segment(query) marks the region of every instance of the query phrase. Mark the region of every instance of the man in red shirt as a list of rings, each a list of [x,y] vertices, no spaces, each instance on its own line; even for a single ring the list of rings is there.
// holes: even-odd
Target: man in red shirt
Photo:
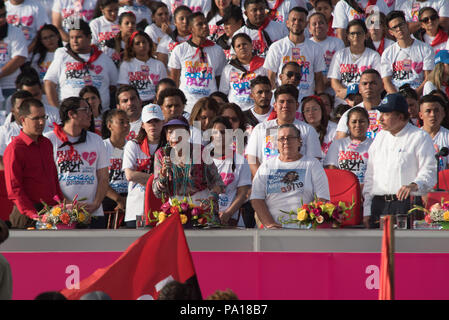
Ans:
[[[4,159],[6,186],[8,194],[8,198],[14,202],[15,206],[10,216],[10,221],[13,228],[23,228],[32,227],[38,219],[38,212],[43,206],[41,200],[50,205],[55,205],[56,201],[53,199],[56,194],[60,199],[65,199],[59,185],[56,167],[53,158],[53,147],[50,140],[42,136],[47,117],[42,102],[34,98],[27,98],[21,104],[19,108],[19,120],[22,126],[20,133],[7,147],[4,154]]]

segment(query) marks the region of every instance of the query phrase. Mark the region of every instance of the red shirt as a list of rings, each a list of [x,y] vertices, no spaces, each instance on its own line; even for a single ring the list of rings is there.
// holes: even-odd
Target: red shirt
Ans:
[[[33,219],[37,213],[34,204],[40,204],[42,200],[49,205],[55,205],[57,202],[52,198],[56,195],[61,199],[65,199],[59,185],[57,171],[53,155],[53,146],[50,140],[42,136],[38,137],[38,142],[34,141],[21,130],[19,135],[6,147],[4,154],[4,162],[6,186],[8,194],[8,198],[14,202],[20,212]]]

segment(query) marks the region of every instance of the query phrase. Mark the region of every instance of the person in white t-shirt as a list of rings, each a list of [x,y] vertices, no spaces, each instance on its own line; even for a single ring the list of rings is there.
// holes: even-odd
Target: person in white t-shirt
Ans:
[[[279,126],[277,139],[279,151],[279,155],[261,164],[253,180],[252,190],[250,198],[253,207],[260,221],[264,227],[268,229],[285,228],[299,228],[294,224],[281,224],[279,219],[284,214],[280,211],[286,211],[295,210],[301,207],[303,203],[308,203],[316,199],[320,201],[328,201],[330,197],[328,181],[324,169],[317,159],[302,154],[300,151],[302,143],[302,136],[299,129],[293,124],[284,124]]]
[[[439,17],[438,13],[434,8],[430,7],[425,7],[420,10],[418,15],[421,26],[421,29],[414,33],[414,37],[419,40],[431,46],[436,54],[441,50],[446,48],[447,44],[448,36],[447,32],[440,26],[439,21]]]
[[[231,122],[224,117],[219,116],[213,120],[210,127],[212,130],[212,143],[205,148],[211,147],[213,160],[222,179],[225,186],[225,192],[219,195],[219,217],[223,225],[236,225],[244,227],[243,217],[239,213],[241,207],[247,200],[249,191],[251,187],[251,171],[245,158],[233,149],[232,135],[231,130],[233,130]]]
[[[3,1],[0,2],[0,87],[5,100],[15,92],[15,86],[14,82],[20,71],[20,67],[25,63],[28,56],[28,52],[25,38],[22,31],[16,27],[8,24],[6,18],[7,14],[5,5]]]
[[[334,6],[332,1],[330,0],[315,0],[315,1],[313,5],[315,12],[321,13],[325,16],[326,20],[327,28],[327,35],[329,36],[336,37],[336,33],[334,28],[332,27],[333,21],[333,14]],[[313,14],[313,10],[311,10],[310,13]]]
[[[316,131],[319,137],[322,153],[321,159],[324,159],[327,153],[329,148],[333,142],[335,137],[337,125],[329,120],[327,115],[325,107],[320,97],[315,96],[305,97],[302,101],[302,110],[304,121],[313,127]]]
[[[325,92],[328,92],[330,94],[335,95],[335,94],[331,86],[330,79],[327,78],[328,73],[331,62],[335,52],[340,50],[345,47],[344,43],[338,38],[327,35],[327,28],[326,17],[321,13],[316,12],[309,16],[308,20],[309,30],[312,36],[310,39],[311,40],[319,45],[323,50],[324,54],[325,68],[322,72],[324,79],[324,84]]]
[[[34,45],[37,31],[45,24],[49,24],[50,21],[43,6],[38,1],[32,0],[10,0],[5,3],[7,14],[7,18],[8,24],[13,25],[21,29],[27,42],[28,50],[30,52]]]
[[[64,42],[69,42],[69,35],[68,30],[72,28],[77,24],[79,19],[82,19],[88,23],[93,19],[97,0],[54,0],[52,8],[52,24],[56,26],[60,32],[61,35]]]
[[[234,55],[233,49],[231,45],[233,35],[245,24],[245,21],[240,7],[232,5],[225,9],[224,15],[222,19],[216,22],[218,26],[219,25],[223,25],[224,33],[214,41],[223,49],[228,63]]]
[[[99,11],[100,15],[96,17],[89,23],[92,33],[92,43],[98,46],[102,50],[106,45],[106,41],[114,38],[120,31],[118,20],[118,8],[119,10],[118,0],[98,0],[97,6]]]
[[[180,44],[188,40],[191,36],[191,32],[189,27],[188,18],[193,12],[186,6],[179,6],[175,11],[173,15],[175,29],[172,32],[165,35],[161,38],[157,47],[156,52],[157,59],[161,61],[166,67],[174,49]]]
[[[208,96],[217,90],[221,75],[226,62],[225,56],[221,47],[207,39],[209,31],[204,15],[200,12],[196,12],[189,16],[189,26],[192,34],[192,38],[176,47],[171,54],[168,65],[170,72],[170,76],[177,84],[181,90],[185,93],[187,100],[186,111],[190,112],[195,104],[200,98]]]
[[[425,82],[423,90],[423,95],[431,94],[429,93],[436,89],[441,90],[448,95],[449,91],[449,50],[440,50],[435,57],[435,64],[434,68],[431,72],[428,77],[428,81]]]
[[[146,5],[145,0],[121,0],[120,3],[121,7],[119,9],[119,14],[126,12],[133,12],[136,17],[136,24],[138,25],[138,29],[143,31],[146,26],[152,23],[152,13],[149,7]]]
[[[264,76],[268,75],[267,70],[263,67],[264,59],[258,56],[253,55],[253,51],[251,39],[249,36],[243,33],[239,33],[232,38],[232,46],[236,53],[236,57],[229,62],[224,69],[221,77],[219,91],[228,95],[228,100],[239,105],[243,111],[250,109],[254,105],[254,101],[250,98],[250,82],[259,75]]]
[[[136,215],[147,215],[144,211],[145,195],[146,186],[154,167],[154,157],[156,150],[163,146],[162,144],[161,133],[164,119],[161,108],[155,104],[149,104],[143,107],[141,120],[142,125],[136,138],[127,142],[125,148],[122,167],[125,172],[126,178],[129,182],[128,187],[128,194],[126,204],[125,224],[130,228],[135,228]]]
[[[386,92],[393,93],[398,91],[399,87],[407,83],[421,96],[423,92],[424,83],[427,81],[428,76],[434,65],[434,52],[430,46],[418,40],[412,38],[403,12],[401,11],[392,11],[387,16],[387,25],[392,36],[396,37],[397,41],[386,49],[382,55],[381,64],[381,72]]]
[[[72,200],[77,195],[78,199],[85,198],[85,208],[91,215],[93,219],[88,228],[105,228],[105,220],[102,206],[102,202],[108,188],[108,170],[109,160],[104,143],[101,137],[93,132],[87,131],[91,123],[92,112],[89,106],[85,100],[79,97],[70,97],[63,100],[60,106],[60,113],[62,125],[56,125],[53,131],[44,134],[53,144],[54,158],[58,172],[60,186],[65,198]]]
[[[102,135],[101,131],[102,125],[102,113],[103,115],[102,108],[101,97],[97,89],[93,86],[85,86],[80,90],[79,96],[87,101],[92,110],[93,122],[93,128],[95,133]]]
[[[274,88],[276,85],[277,74],[280,74],[284,64],[291,61],[297,62],[301,67],[301,72],[302,76],[299,88],[301,96],[307,96],[312,95],[316,92],[319,93],[324,91],[324,77],[322,72],[326,69],[323,50],[319,45],[312,41],[305,38],[304,31],[307,25],[307,10],[301,7],[295,7],[289,14],[287,22],[287,27],[289,31],[288,36],[272,44],[269,49],[264,65],[268,72],[269,77]]]
[[[351,84],[359,82],[362,72],[368,69],[374,69],[380,72],[380,65],[381,57],[376,51],[366,47],[365,42],[368,31],[365,24],[362,20],[353,20],[348,23],[347,34],[350,46],[336,52],[333,57],[329,69],[328,76],[331,80],[331,84],[337,98],[344,100],[347,92],[347,87]]]
[[[348,0],[344,1],[339,1],[335,6],[334,11],[334,15],[332,27],[336,30],[337,37],[344,41],[346,44],[347,38],[347,27],[349,22],[353,20],[365,20],[371,13],[375,14],[378,12],[382,12],[387,15],[390,11],[390,10],[384,0],[374,0],[376,1],[368,0]]]
[[[152,23],[146,27],[144,31],[149,35],[153,42],[154,48],[154,52],[156,52],[157,47],[162,38],[167,35],[172,33],[174,26],[170,22],[170,16],[168,8],[163,2],[153,2],[151,6],[152,14]]]
[[[445,103],[441,98],[435,95],[426,95],[419,100],[420,106],[419,116],[422,122],[422,126],[421,129],[428,133],[431,137],[433,142],[435,155],[440,152],[442,148],[449,148],[449,130],[441,126],[441,124],[445,116]],[[448,156],[438,156],[438,171],[448,169]]]
[[[102,136],[108,154],[109,162],[109,185],[103,204],[104,211],[124,211],[126,206],[126,199],[128,191],[128,182],[126,179],[125,173],[122,167],[123,163],[124,148],[126,143],[126,136],[129,134],[130,125],[125,111],[117,109],[113,109],[106,112],[103,129],[102,130]]]
[[[211,0],[211,10],[207,13],[206,18],[209,28],[210,32],[209,39],[216,42],[218,38],[222,36],[225,32],[224,33],[224,28],[222,24],[218,24],[219,21],[221,21],[225,14],[225,10],[232,5],[232,0]]]
[[[205,16],[211,9],[211,2],[214,0],[162,0],[170,9],[170,13],[174,14],[174,12],[179,6],[183,5],[188,7],[193,12],[203,12]]]
[[[31,66],[38,72],[41,83],[42,82],[49,67],[54,59],[55,51],[59,48],[63,46],[62,39],[58,30],[56,27],[50,24],[46,24],[37,32],[36,39],[36,43],[31,54]]]
[[[431,7],[435,9],[438,13],[440,17],[440,23],[444,30],[449,30],[449,8],[446,0],[419,0],[415,1],[405,0],[395,0],[394,10],[400,11],[404,12],[406,20],[408,24],[411,33],[416,32],[421,26],[419,19],[419,11],[423,8],[427,7]]]
[[[82,88],[87,85],[93,85],[99,90],[104,110],[110,109],[110,90],[114,92],[117,81],[118,73],[112,60],[95,46],[91,44],[91,31],[89,25],[84,20],[79,20],[79,24],[69,31],[70,41],[66,47],[57,49],[55,53],[55,58],[48,70],[44,78],[44,84],[46,95],[50,105],[58,107],[59,101],[71,96],[77,96]]]
[[[249,126],[249,131],[251,134],[252,129],[258,124],[267,120],[271,113],[273,109],[271,105],[272,94],[271,87],[271,83],[268,77],[264,76],[257,76],[250,84],[251,91],[250,95],[254,102],[254,106],[244,112],[245,117],[247,122]]]
[[[275,92],[275,100],[274,109],[277,114],[277,118],[260,123],[253,129],[249,139],[245,153],[246,153],[253,177],[260,165],[269,159],[278,155],[277,134],[277,128],[283,124],[294,124],[301,132],[301,136],[303,141],[301,151],[302,154],[320,159],[322,155],[319,138],[314,128],[305,122],[296,119],[296,111],[298,108],[298,91],[293,85],[281,85]]]
[[[368,138],[366,133],[370,122],[369,115],[366,109],[362,107],[354,107],[349,110],[347,118],[347,125],[349,129],[349,136],[343,139],[335,140],[329,148],[323,164],[325,168],[347,170],[353,172],[357,177],[361,186],[363,186],[365,174],[369,160],[368,151],[373,139]]]
[[[268,6],[270,12],[270,16],[275,22],[285,23],[288,17],[289,12],[295,7],[301,7],[307,9],[306,0],[281,0],[283,1],[275,0],[267,0]]]
[[[244,6],[244,13],[247,17],[246,24],[241,28],[235,32],[236,34],[241,33],[245,33],[249,35],[252,40],[255,54],[261,57],[265,58],[269,47],[278,40],[288,35],[288,31],[284,23],[276,22],[272,20],[267,12],[267,5],[265,0],[246,0]],[[231,49],[231,54],[233,53]]]
[[[387,37],[388,33],[388,29],[386,21],[386,15],[380,11],[379,14],[371,15],[366,21],[366,25],[368,29],[368,34],[377,52],[382,55],[385,49],[395,42]]]
[[[127,114],[130,125],[130,131],[126,139],[128,141],[136,138],[141,127],[142,123],[141,118],[142,106],[142,102],[138,93],[137,89],[133,86],[128,85],[124,85],[119,88],[116,93],[117,109],[124,110]]]
[[[168,75],[166,69],[162,62],[152,58],[153,54],[153,44],[151,38],[144,31],[136,31],[130,38],[126,48],[124,59],[120,66],[118,83],[119,85],[128,84],[136,87],[139,92],[139,95],[145,105],[153,101],[155,97],[155,88],[160,79],[164,78]]]

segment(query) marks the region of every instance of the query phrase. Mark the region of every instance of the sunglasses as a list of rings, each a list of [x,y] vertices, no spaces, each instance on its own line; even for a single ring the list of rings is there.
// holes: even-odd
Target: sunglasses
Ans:
[[[440,17],[437,15],[431,15],[433,16],[423,18],[419,21],[423,23],[428,23],[430,21],[434,21],[438,19]]]
[[[288,78],[292,78],[294,75],[295,79],[297,79],[301,80],[302,76],[302,74],[297,72],[289,71],[286,74],[286,75]]]

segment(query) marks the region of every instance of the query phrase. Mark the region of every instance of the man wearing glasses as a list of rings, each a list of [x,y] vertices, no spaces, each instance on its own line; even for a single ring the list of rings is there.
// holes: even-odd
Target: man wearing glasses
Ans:
[[[53,158],[53,147],[50,140],[42,136],[48,116],[45,113],[44,105],[38,100],[34,98],[28,98],[23,100],[18,109],[18,119],[22,127],[18,136],[7,146],[4,154],[5,174],[6,186],[8,194],[8,198],[13,201],[15,206],[9,218],[13,228],[22,228],[33,227],[38,218],[37,212],[43,208],[41,200],[51,206],[57,204],[53,198],[56,194],[60,199],[64,198],[58,181],[58,177],[56,168]]]
[[[434,53],[431,47],[423,42],[412,38],[403,11],[393,11],[388,14],[386,19],[389,33],[397,39],[397,42],[386,48],[381,58],[381,73],[385,88],[388,94],[397,92],[400,87],[405,84],[409,84],[421,96],[423,93],[423,87],[434,65]]]

